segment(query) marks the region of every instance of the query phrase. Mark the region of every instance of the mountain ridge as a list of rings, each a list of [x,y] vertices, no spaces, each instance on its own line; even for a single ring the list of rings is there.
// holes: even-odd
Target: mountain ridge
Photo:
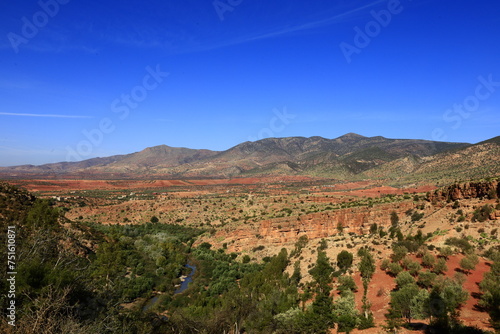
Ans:
[[[368,171],[379,171],[381,176],[394,174],[398,161],[405,165],[404,159],[411,158],[414,163],[420,165],[430,161],[436,166],[436,159],[429,158],[437,155],[469,149],[469,153],[483,151],[482,147],[486,145],[493,150],[498,141],[496,137],[478,144],[440,142],[416,139],[392,139],[379,136],[367,137],[354,133],[348,133],[340,137],[329,139],[320,136],[304,137],[300,136],[277,138],[266,138],[255,141],[246,141],[223,151],[219,151],[162,145],[149,147],[137,152],[115,156],[94,158],[76,162],[60,162],[36,166],[26,165],[7,167],[0,167],[0,177],[9,178],[24,177],[75,176],[81,178],[95,178],[100,175],[121,178],[148,178],[161,176],[166,178],[227,177],[277,175],[302,175],[349,178],[379,174]]]

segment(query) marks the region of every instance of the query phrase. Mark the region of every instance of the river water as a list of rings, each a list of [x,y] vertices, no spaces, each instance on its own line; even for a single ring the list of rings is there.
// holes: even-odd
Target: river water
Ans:
[[[188,288],[188,284],[192,282],[193,280],[193,275],[195,274],[196,270],[196,266],[194,265],[186,264],[185,267],[192,269],[180,286],[174,293],[174,295],[177,294],[181,293],[184,291]],[[160,295],[156,295],[154,296],[148,300],[148,302],[144,305],[143,310],[145,312],[152,308],[158,301]]]

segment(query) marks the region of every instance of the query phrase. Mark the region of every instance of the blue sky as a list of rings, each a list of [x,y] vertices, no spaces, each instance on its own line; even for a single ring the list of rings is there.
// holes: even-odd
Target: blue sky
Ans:
[[[370,136],[381,135],[390,138],[418,138],[473,143],[500,135],[500,2],[482,0],[320,1],[202,0],[164,1],[93,1],[43,0],[11,2],[0,4],[0,166],[45,163],[135,152],[154,145],[224,150],[242,142],[266,137],[315,136],[334,138],[349,132]]]

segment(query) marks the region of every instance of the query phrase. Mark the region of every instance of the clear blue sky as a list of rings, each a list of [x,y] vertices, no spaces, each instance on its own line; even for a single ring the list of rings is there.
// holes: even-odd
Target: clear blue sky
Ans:
[[[338,1],[297,1],[227,0],[213,1],[190,0],[176,1],[93,1],[43,0],[3,2],[0,7],[0,166],[44,163],[135,152],[154,145],[225,150],[239,143],[264,137],[319,136],[334,138],[349,132],[370,136],[429,139],[474,143],[500,134],[500,2],[488,0],[468,1],[464,0]],[[452,109],[466,102],[468,110]],[[285,112],[291,116],[277,118]]]

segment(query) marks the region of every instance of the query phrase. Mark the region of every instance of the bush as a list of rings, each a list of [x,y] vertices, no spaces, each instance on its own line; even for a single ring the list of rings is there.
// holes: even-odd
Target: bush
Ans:
[[[395,276],[401,272],[403,271],[403,269],[399,263],[390,263],[388,266],[388,272],[394,276]]]
[[[489,215],[493,212],[493,207],[490,205],[486,204],[479,209],[476,209],[473,214],[472,221],[484,222],[485,221],[489,219]]]
[[[345,272],[348,269],[352,266],[353,260],[353,254],[345,250],[344,250],[337,255],[337,265],[341,271]]]
[[[450,246],[454,246],[460,248],[463,253],[467,252],[471,250],[472,250],[472,246],[466,238],[460,238],[452,237],[447,239],[446,238],[445,244]]]
[[[422,213],[414,212],[411,217],[412,222],[415,222],[420,220],[424,217],[424,213]]]
[[[398,222],[399,224],[399,219],[398,214],[394,211],[392,211],[390,215],[390,219],[392,227],[393,226],[397,226]]]
[[[429,271],[424,271],[420,273],[419,272],[418,280],[418,284],[423,287],[426,288],[428,288],[432,286],[437,276],[438,275]]]
[[[440,258],[436,263],[433,268],[433,272],[437,274],[445,273],[448,269],[447,264],[446,266],[446,261],[444,258]]]
[[[356,291],[357,289],[357,287],[353,278],[350,276],[349,276],[344,275],[339,277],[338,282],[339,282],[338,291],[342,293],[342,292],[351,291]]]
[[[400,289],[406,285],[410,284],[414,284],[415,282],[414,278],[411,276],[409,272],[405,271],[398,273],[395,280],[398,287]]]
[[[380,269],[384,271],[386,271],[389,267],[390,263],[391,263],[389,259],[387,259],[387,258],[383,260],[380,265]]]
[[[253,249],[252,251],[254,252],[263,250],[264,248],[265,250],[265,246],[261,245],[258,246],[254,248]]]

